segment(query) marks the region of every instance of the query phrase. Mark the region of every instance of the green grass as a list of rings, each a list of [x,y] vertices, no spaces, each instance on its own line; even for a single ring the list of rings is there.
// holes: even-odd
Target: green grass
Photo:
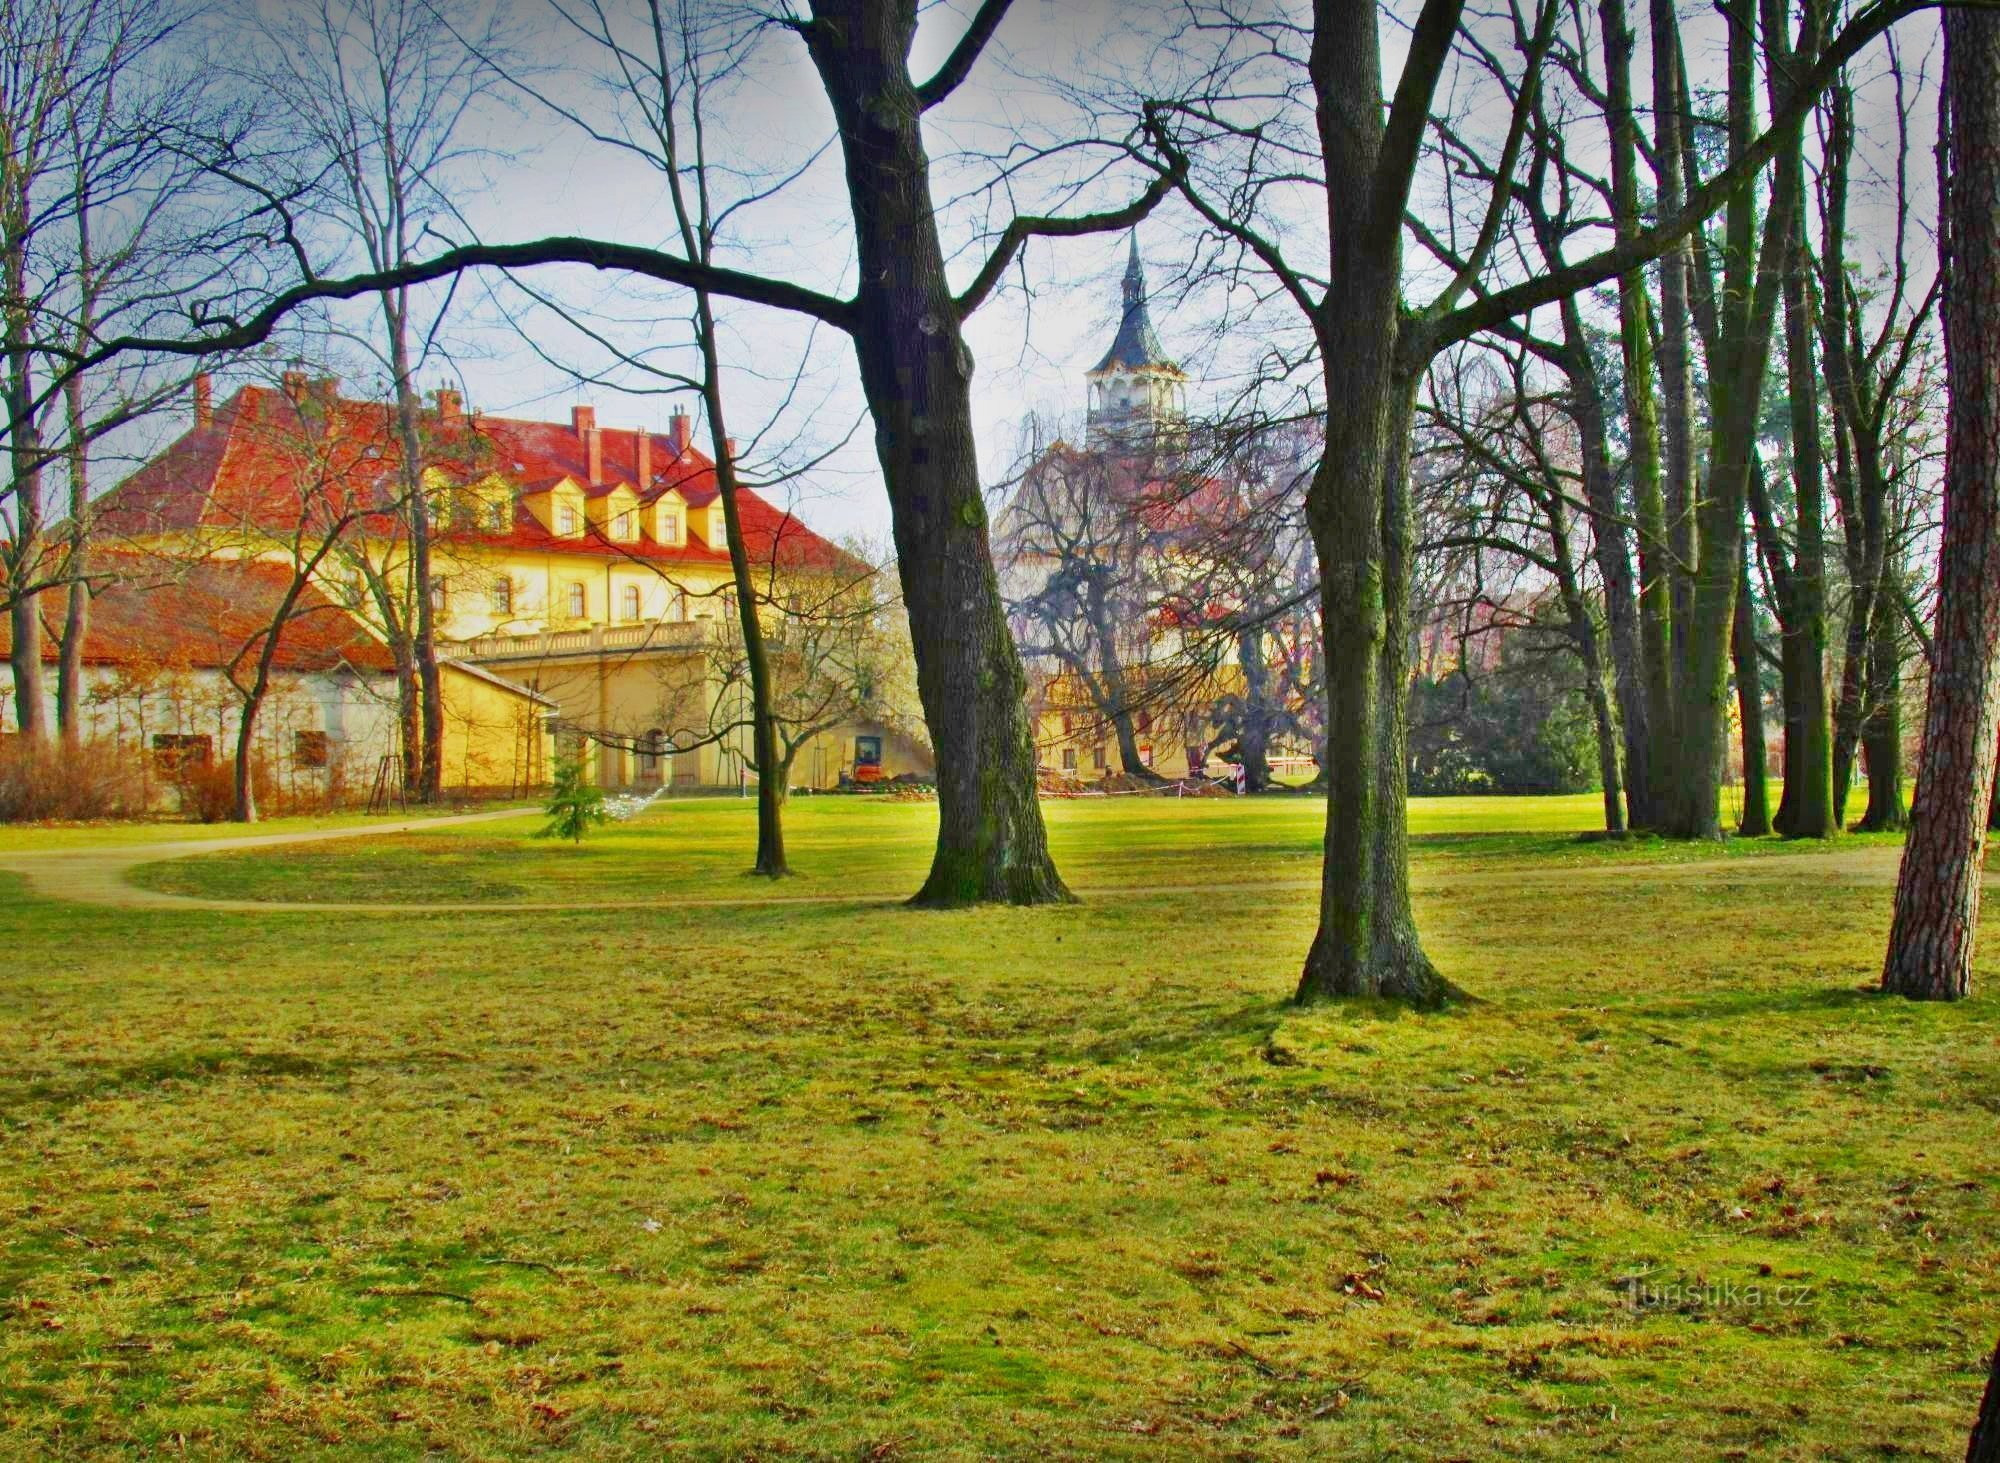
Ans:
[[[1167,887],[1063,909],[923,914],[884,904],[677,906],[687,894],[750,894],[748,809],[681,803],[570,850],[517,837],[537,820],[157,865],[150,880],[290,896],[330,881],[386,899],[617,896],[626,906],[561,914],[245,914],[69,908],[10,889],[0,921],[16,959],[0,999],[0,1453],[77,1457],[183,1449],[196,1455],[945,1457],[1960,1456],[2000,1312],[1995,1203],[2000,1034],[1991,997],[1939,1009],[1873,998],[1889,890],[1826,877],[1815,854],[1744,844],[1761,862],[1685,869],[1681,849],[1577,844],[1590,799],[1419,804],[1418,911],[1433,956],[1481,1002],[1433,1017],[1363,1002],[1301,1011],[1286,1004],[1312,923],[1314,802],[1052,804],[1058,853],[1079,887]],[[934,809],[833,799],[795,804],[789,831],[805,877],[774,895],[913,888]]]
[[[741,876],[750,862],[751,808],[739,799],[703,799],[659,804],[630,823],[598,829],[580,848],[526,838],[546,821],[539,816],[289,849],[281,860],[256,852],[218,854],[140,867],[134,881],[168,893],[292,902],[557,902],[631,899],[638,890],[668,901],[904,897],[923,881],[937,829],[935,804],[899,804],[868,796],[795,800],[788,849],[799,878],[774,884]],[[1308,797],[1237,800],[1149,798],[1045,803],[1055,856],[1077,891],[1166,887],[1198,901],[1210,887],[1237,899],[1243,883],[1311,885],[1318,878],[1326,804]],[[1772,855],[1798,856],[1897,842],[1895,837],[1853,836],[1831,845],[1736,839],[1718,847],[1645,838],[1618,845],[1587,836],[1601,825],[1601,805],[1595,797],[1417,799],[1410,810],[1417,880],[1506,870],[1526,858],[1542,871]]]

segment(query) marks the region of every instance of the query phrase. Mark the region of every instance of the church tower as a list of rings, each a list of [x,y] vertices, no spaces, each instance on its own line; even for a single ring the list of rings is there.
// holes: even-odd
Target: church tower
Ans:
[[[1086,376],[1089,392],[1086,445],[1092,451],[1146,451],[1156,445],[1162,435],[1170,435],[1185,422],[1185,375],[1166,355],[1148,315],[1146,285],[1134,231],[1123,287],[1123,307],[1120,326],[1108,353]]]

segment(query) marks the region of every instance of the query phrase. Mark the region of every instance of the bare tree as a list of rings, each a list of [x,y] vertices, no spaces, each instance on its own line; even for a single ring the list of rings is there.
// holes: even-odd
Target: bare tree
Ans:
[[[95,350],[105,332],[147,327],[186,289],[217,278],[234,256],[224,230],[197,216],[195,200],[215,151],[228,148],[239,126],[216,107],[186,35],[191,5],[140,0],[0,2],[0,335],[4,335],[6,411],[0,425],[10,468],[0,499],[7,530],[0,548],[0,601],[11,615],[17,727],[32,740],[46,736],[41,648],[44,592],[65,592],[58,634],[57,723],[68,742],[80,736],[81,661],[88,624],[89,465],[93,444],[175,397],[185,385],[135,356],[85,372],[76,363]],[[44,474],[59,464],[67,470],[68,512],[53,523]]]
[[[1124,774],[1148,780],[1155,776],[1140,754],[1135,724],[1141,707],[1157,692],[1155,656],[1163,647],[1155,620],[1179,489],[1171,480],[1172,466],[1127,454],[1073,446],[1064,441],[1042,442],[1032,428],[1029,460],[998,514],[996,536],[1008,607],[1027,661],[1080,687],[1092,713],[1113,732]]]
[[[204,552],[221,550],[281,566],[286,580],[263,620],[241,643],[224,672],[241,700],[234,763],[234,821],[257,821],[253,750],[258,716],[267,695],[287,629],[304,616],[342,612],[312,588],[342,543],[363,526],[392,520],[406,511],[399,500],[398,452],[378,434],[356,428],[362,417],[338,410],[332,378],[311,379],[290,371],[285,388],[243,433],[277,470],[269,474],[270,490],[245,505],[250,517],[223,529],[223,542],[202,545]]]
[[[262,46],[247,79],[264,90],[273,105],[268,122],[285,136],[271,145],[291,176],[265,186],[300,210],[307,229],[293,237],[304,269],[306,252],[320,242],[342,255],[352,249],[370,271],[391,271],[410,264],[422,240],[460,220],[453,192],[464,184],[474,152],[466,123],[494,87],[492,65],[505,65],[506,38],[495,10],[468,0],[309,0],[303,5],[255,11]],[[407,560],[402,584],[381,621],[396,659],[419,735],[413,789],[421,802],[440,796],[445,711],[439,673],[433,568],[434,511],[424,486],[425,434],[417,374],[432,359],[445,311],[408,285],[386,284],[374,293],[380,331],[362,331],[359,338],[387,371],[397,426]]]
[[[1607,833],[1620,836],[1628,830],[1621,763],[1621,732],[1611,693],[1611,670],[1599,621],[1599,592],[1585,573],[1586,553],[1578,529],[1590,512],[1580,495],[1590,470],[1585,462],[1588,407],[1579,410],[1573,397],[1543,394],[1531,380],[1528,347],[1490,352],[1499,359],[1468,359],[1465,349],[1440,358],[1421,416],[1416,476],[1424,502],[1418,513],[1427,533],[1419,550],[1496,551],[1531,568],[1555,592],[1564,647],[1576,657],[1592,719]]]

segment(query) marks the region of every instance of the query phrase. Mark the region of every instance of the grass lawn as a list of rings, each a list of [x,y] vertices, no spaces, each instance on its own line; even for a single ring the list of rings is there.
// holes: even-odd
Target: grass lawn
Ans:
[[[1989,928],[1976,1000],[1942,1009],[1874,998],[1890,890],[1848,880],[1819,854],[1762,841],[1699,867],[1677,846],[1579,844],[1594,798],[1420,802],[1414,811],[1418,914],[1439,965],[1482,1000],[1437,1016],[1363,1003],[1299,1010],[1286,1004],[1312,924],[1318,804],[1303,799],[1052,803],[1053,838],[1082,906],[937,914],[860,901],[914,888],[936,816],[929,805],[802,798],[788,828],[804,877],[773,889],[740,877],[754,829],[747,804],[676,802],[574,849],[527,839],[534,817],[372,840],[186,859],[141,871],[155,887],[283,899],[620,901],[567,913],[235,913],[66,907],[9,887],[0,925],[16,959],[0,1003],[0,1454],[77,1457],[170,1450],[211,1455],[940,1457],[1961,1456],[2000,1316],[1998,932]],[[856,897],[856,902],[704,906],[695,899]]]

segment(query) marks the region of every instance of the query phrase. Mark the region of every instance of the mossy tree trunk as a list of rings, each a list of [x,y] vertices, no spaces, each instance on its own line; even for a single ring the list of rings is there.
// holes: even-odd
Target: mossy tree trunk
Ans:
[[[1648,744],[1642,778],[1646,793],[1643,812],[1647,824],[1657,821],[1659,792],[1676,784],[1679,742],[1670,725],[1673,705],[1671,569],[1662,478],[1660,398],[1655,391],[1654,322],[1644,270],[1636,267],[1620,277],[1618,284],[1620,336],[1633,501],[1640,532],[1641,567],[1640,637],[1646,682]],[[1635,41],[1622,0],[1600,0],[1599,7],[1606,71],[1606,118],[1610,134],[1613,220],[1619,239],[1628,240],[1641,229],[1638,183],[1638,125],[1632,102],[1630,73]]]
[[[1786,817],[1782,832],[1791,837],[1828,838],[1839,832],[1832,799],[1832,732],[1825,670],[1828,636],[1826,581],[1825,510],[1818,375],[1813,347],[1813,320],[1808,285],[1811,270],[1801,209],[1796,209],[1787,254],[1784,285],[1785,334],[1791,425],[1795,539],[1790,568],[1790,583],[1781,626],[1789,671],[1784,687],[1786,719],[1785,787]],[[1787,189],[1797,198],[1805,196],[1801,150],[1790,149],[1779,164],[1795,174]]]
[[[1722,249],[1723,273],[1709,352],[1711,434],[1707,482],[1695,514],[1695,567],[1685,639],[1685,680],[1677,687],[1680,775],[1666,816],[1665,832],[1689,839],[1720,839],[1720,792],[1727,721],[1728,682],[1743,545],[1743,523],[1785,250],[1799,201],[1786,157],[1798,148],[1799,129],[1792,126],[1781,148],[1760,241],[1755,188],[1741,186],[1727,204]],[[1732,163],[1744,156],[1754,133],[1758,13],[1751,0],[1732,0],[1728,8],[1729,144]],[[1788,54],[1782,13],[1766,3],[1764,47]],[[1817,36],[1816,12],[1809,3],[1802,18],[1806,35]]]
[[[1917,999],[1958,999],[1969,995],[1980,902],[1987,816],[1994,778],[1996,721],[2000,721],[2000,14],[1953,8],[1944,15],[1947,173],[1941,211],[1948,405],[1944,518],[1931,680],[1910,836],[1903,858],[1883,976],[1884,990]]]
[[[892,512],[892,528],[918,672],[918,691],[937,756],[940,826],[932,868],[914,903],[943,906],[989,901],[1030,904],[1070,898],[1052,862],[1037,795],[1033,738],[1026,708],[1026,680],[999,594],[975,453],[970,396],[974,362],[963,338],[961,308],[949,286],[931,192],[921,124],[923,105],[908,66],[917,8],[906,0],[817,0],[802,31],[833,109],[854,221],[859,277],[852,332]]]
[[[1769,796],[1762,680],[1748,572],[1748,544],[1739,556],[1740,569],[1733,629],[1732,654],[1737,685],[1742,757],[1742,812],[1737,832],[1747,837],[1765,836],[1772,831]]]
[[[1903,795],[1901,644],[1894,614],[1877,611],[1870,641],[1868,675],[1868,711],[1861,735],[1869,782],[1868,799],[1859,827],[1864,831],[1883,831],[1904,828],[1908,820]],[[1885,564],[1884,579],[1876,601],[1884,610],[1897,604],[1901,591],[1893,564]]]

